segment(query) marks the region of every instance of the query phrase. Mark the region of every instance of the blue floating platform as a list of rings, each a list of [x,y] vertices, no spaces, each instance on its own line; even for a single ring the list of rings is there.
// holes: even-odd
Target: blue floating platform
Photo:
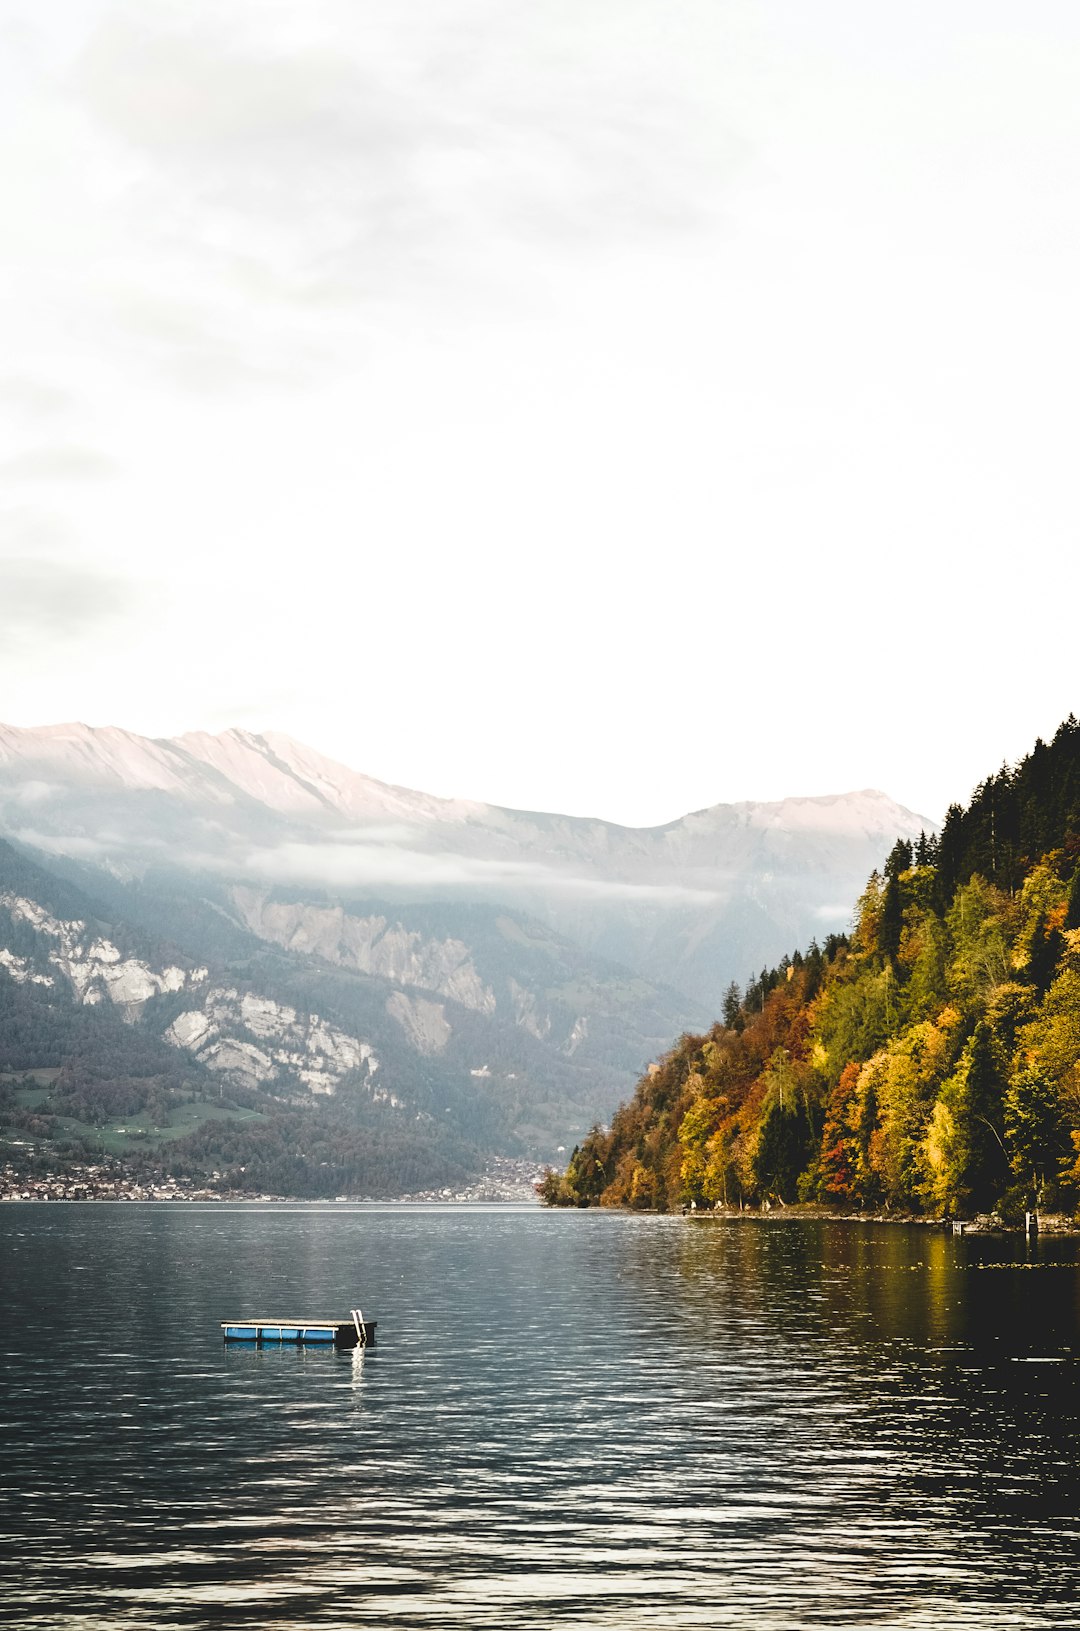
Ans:
[[[357,1310],[347,1319],[273,1319],[221,1322],[224,1341],[256,1344],[275,1343],[331,1345],[342,1348],[373,1345],[377,1321],[364,1321]]]

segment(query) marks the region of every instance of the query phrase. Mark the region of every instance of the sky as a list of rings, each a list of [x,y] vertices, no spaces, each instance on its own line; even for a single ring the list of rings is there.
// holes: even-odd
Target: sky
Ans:
[[[137,0],[6,0],[0,32],[0,720],[24,726],[78,719],[158,735],[233,727],[282,730],[372,776],[432,792],[650,825],[714,803],[879,787],[930,819],[1079,706],[1071,630],[1080,493],[1075,473],[1080,362],[1080,10],[1069,0],[906,0],[902,7],[833,0]]]

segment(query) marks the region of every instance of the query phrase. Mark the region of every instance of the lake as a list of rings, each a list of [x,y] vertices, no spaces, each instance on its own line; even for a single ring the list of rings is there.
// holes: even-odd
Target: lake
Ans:
[[[9,1203],[0,1208],[0,1266],[4,1295],[0,1525],[9,1559],[3,1603],[21,1627],[412,1627],[723,1628],[728,1631],[887,1627],[891,1631],[1080,1628],[1080,1275],[1076,1240],[962,1238],[913,1227],[794,1221],[725,1221],[479,1207]],[[356,1304],[380,1325],[371,1350],[225,1349],[217,1322],[232,1317],[346,1314]]]

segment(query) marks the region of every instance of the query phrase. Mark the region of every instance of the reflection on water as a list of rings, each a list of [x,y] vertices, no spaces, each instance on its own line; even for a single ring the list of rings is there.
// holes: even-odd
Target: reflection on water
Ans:
[[[1080,1626],[1080,1407],[1076,1243],[998,1243],[921,1229],[541,1213],[532,1209],[8,1205],[0,1209],[6,1311],[0,1520],[19,1561],[12,1600],[24,1625],[185,1627],[217,1624],[340,1627],[718,1627],[778,1631],[807,1627],[971,1628]],[[380,1328],[371,1350],[224,1346],[217,1322],[282,1309],[336,1313],[361,1302]]]

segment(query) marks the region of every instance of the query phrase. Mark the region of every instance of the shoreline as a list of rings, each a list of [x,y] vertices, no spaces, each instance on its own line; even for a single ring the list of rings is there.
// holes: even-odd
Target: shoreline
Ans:
[[[910,1213],[838,1211],[815,1203],[792,1203],[776,1208],[740,1208],[682,1209],[680,1216],[692,1221],[746,1221],[761,1224],[804,1221],[822,1221],[882,1225],[900,1225],[934,1229],[964,1235],[1027,1235],[1024,1223],[1012,1224],[990,1214],[978,1214],[964,1218],[939,1218]],[[1031,1234],[1080,1235],[1080,1220],[1064,1213],[1035,1212],[1036,1225]]]

